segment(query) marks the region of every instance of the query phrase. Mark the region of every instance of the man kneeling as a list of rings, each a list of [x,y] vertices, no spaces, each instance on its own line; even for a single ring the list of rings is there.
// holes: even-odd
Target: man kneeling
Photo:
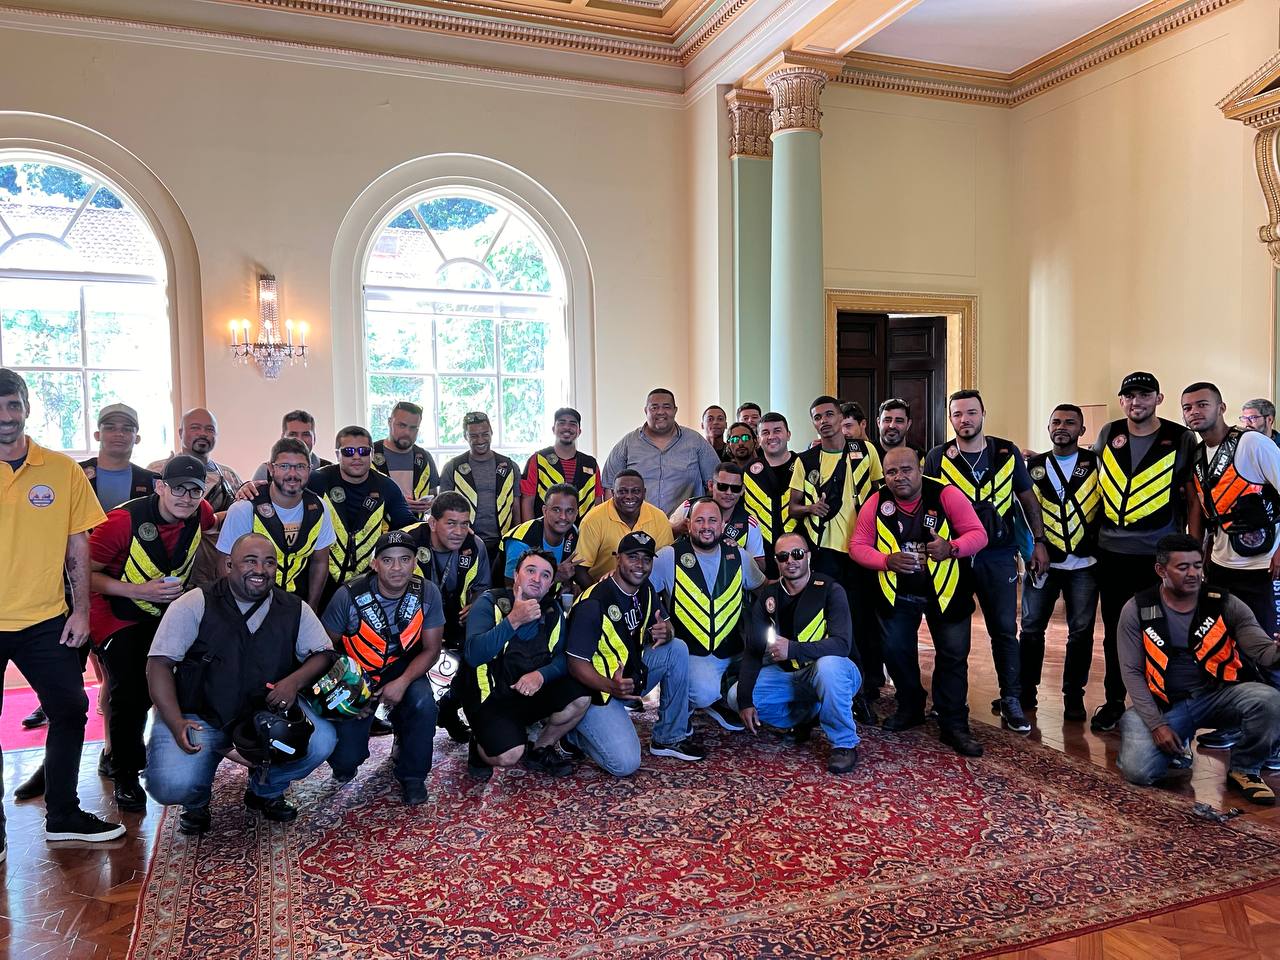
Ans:
[[[1274,805],[1276,795],[1260,776],[1260,769],[1280,731],[1280,692],[1262,683],[1242,681],[1245,660],[1266,668],[1280,663],[1280,646],[1263,631],[1245,603],[1204,583],[1201,545],[1192,537],[1174,533],[1157,542],[1155,570],[1161,585],[1141,592],[1125,605],[1118,626],[1118,650],[1126,689],[1133,705],[1120,720],[1121,747],[1118,765],[1130,783],[1146,785],[1161,779],[1171,769],[1185,769],[1191,765],[1187,744],[1199,727],[1239,727],[1242,735],[1231,752],[1227,786],[1257,804]]]
[[[393,773],[400,785],[403,801],[411,807],[427,802],[426,778],[431,768],[438,707],[427,673],[440,655],[445,620],[442,599],[436,584],[415,574],[417,544],[410,532],[397,530],[383,534],[375,544],[370,570],[339,587],[324,613],[323,623],[335,646],[354,659],[364,672],[374,699],[357,718],[337,722],[337,744],[329,761],[336,781],[348,783],[369,754],[369,738],[377,705],[386,705],[398,748]]]
[[[468,617],[463,663],[454,680],[473,734],[467,763],[472,776],[488,780],[494,766],[509,767],[524,759],[528,767],[556,777],[571,774],[573,765],[556,749],[559,739],[578,724],[590,703],[588,693],[569,676],[565,650],[564,614],[557,592],[552,590],[558,567],[553,555],[538,549],[523,553],[515,565],[512,590],[490,590],[477,599]],[[541,721],[546,721],[532,747],[526,750],[528,727]]]
[[[314,728],[302,756],[291,762],[253,766],[243,803],[272,821],[292,821],[298,810],[283,797],[288,784],[305,777],[328,757],[335,745],[335,730],[299,697],[334,661],[334,651],[316,615],[299,598],[276,587],[276,548],[261,534],[247,534],[238,539],[231,552],[231,571],[212,586],[187,592],[168,607],[153,639],[147,664],[148,688],[158,714],[147,747],[146,788],[158,804],[182,804],[180,831],[187,834],[204,833],[210,826],[209,802],[214,774],[224,756],[233,758],[232,729],[264,708],[282,715],[298,706]]]
[[[855,769],[859,739],[852,713],[852,700],[862,680],[849,656],[852,640],[851,617],[844,589],[825,577],[816,579],[810,576],[811,549],[803,535],[788,532],[775,540],[776,559],[781,579],[764,587],[751,611],[748,636],[738,683],[730,690],[729,699],[749,731],[757,734],[760,720],[774,727],[808,731],[816,716],[831,746],[828,771],[839,775]]]

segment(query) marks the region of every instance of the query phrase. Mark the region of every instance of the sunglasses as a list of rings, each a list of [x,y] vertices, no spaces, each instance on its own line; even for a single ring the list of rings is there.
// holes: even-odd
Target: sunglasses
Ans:
[[[369,456],[372,452],[372,447],[368,446],[346,446],[338,449],[338,453],[344,457],[362,457]]]
[[[808,551],[802,548],[794,548],[789,551],[780,551],[775,554],[775,560],[780,564],[787,562],[789,560],[801,560],[806,556]]]
[[[720,492],[730,492],[737,493],[742,491],[744,485],[738,484],[733,484],[718,482],[718,480],[715,484],[716,489]]]
[[[730,436],[727,441],[729,444],[737,444],[750,442],[753,438],[749,435],[742,435]]]

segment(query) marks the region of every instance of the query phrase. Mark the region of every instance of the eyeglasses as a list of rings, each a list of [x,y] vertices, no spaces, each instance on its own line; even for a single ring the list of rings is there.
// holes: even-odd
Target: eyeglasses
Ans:
[[[777,563],[781,564],[791,560],[801,560],[807,555],[808,551],[802,548],[794,548],[789,551],[780,551],[774,554]]]
[[[201,498],[204,494],[204,488],[185,485],[168,485],[168,489],[174,497],[178,499],[197,500]]]
[[[730,436],[727,440],[728,443],[733,444],[745,443],[749,442],[753,439],[751,435],[747,434],[742,435]]]
[[[1262,416],[1258,415],[1243,415],[1239,417],[1239,422],[1246,425],[1251,425],[1262,422],[1266,419]]]
[[[736,493],[741,492],[743,488],[743,484],[735,484],[723,483],[718,481],[714,483],[716,488],[719,492],[727,492]]]
[[[308,469],[307,465],[297,464],[271,463],[271,468],[277,472],[284,473],[293,473],[300,474],[304,472]],[[353,454],[345,454],[344,455],[350,456]],[[356,448],[346,448],[350,450]]]
[[[346,446],[338,449],[338,453],[344,457],[362,457],[369,456],[372,452],[372,447],[368,446]]]

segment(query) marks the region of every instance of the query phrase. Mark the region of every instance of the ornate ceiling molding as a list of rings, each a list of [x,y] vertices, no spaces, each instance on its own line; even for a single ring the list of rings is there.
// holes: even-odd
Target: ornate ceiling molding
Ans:
[[[772,132],[771,115],[773,108],[773,99],[769,94],[747,89],[732,89],[725,96],[731,124],[730,143],[730,157],[748,157],[768,159],[772,154]]]

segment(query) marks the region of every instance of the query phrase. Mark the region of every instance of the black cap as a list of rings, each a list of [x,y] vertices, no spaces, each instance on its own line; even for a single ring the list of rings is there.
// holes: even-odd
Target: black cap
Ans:
[[[377,557],[386,550],[394,548],[403,548],[409,550],[412,554],[417,552],[417,544],[412,535],[402,530],[392,530],[382,535],[377,541],[372,556]]]
[[[1118,396],[1124,396],[1134,391],[1159,393],[1160,387],[1157,379],[1152,373],[1139,371],[1129,374],[1123,379],[1118,392]]]
[[[180,454],[171,458],[164,467],[161,478],[170,485],[176,485],[185,482],[194,483],[203,489],[206,481],[206,465],[194,456]]]
[[[652,558],[655,554],[655,542],[653,537],[642,531],[635,531],[624,536],[620,541],[616,551],[617,555],[639,552],[647,553]]]

